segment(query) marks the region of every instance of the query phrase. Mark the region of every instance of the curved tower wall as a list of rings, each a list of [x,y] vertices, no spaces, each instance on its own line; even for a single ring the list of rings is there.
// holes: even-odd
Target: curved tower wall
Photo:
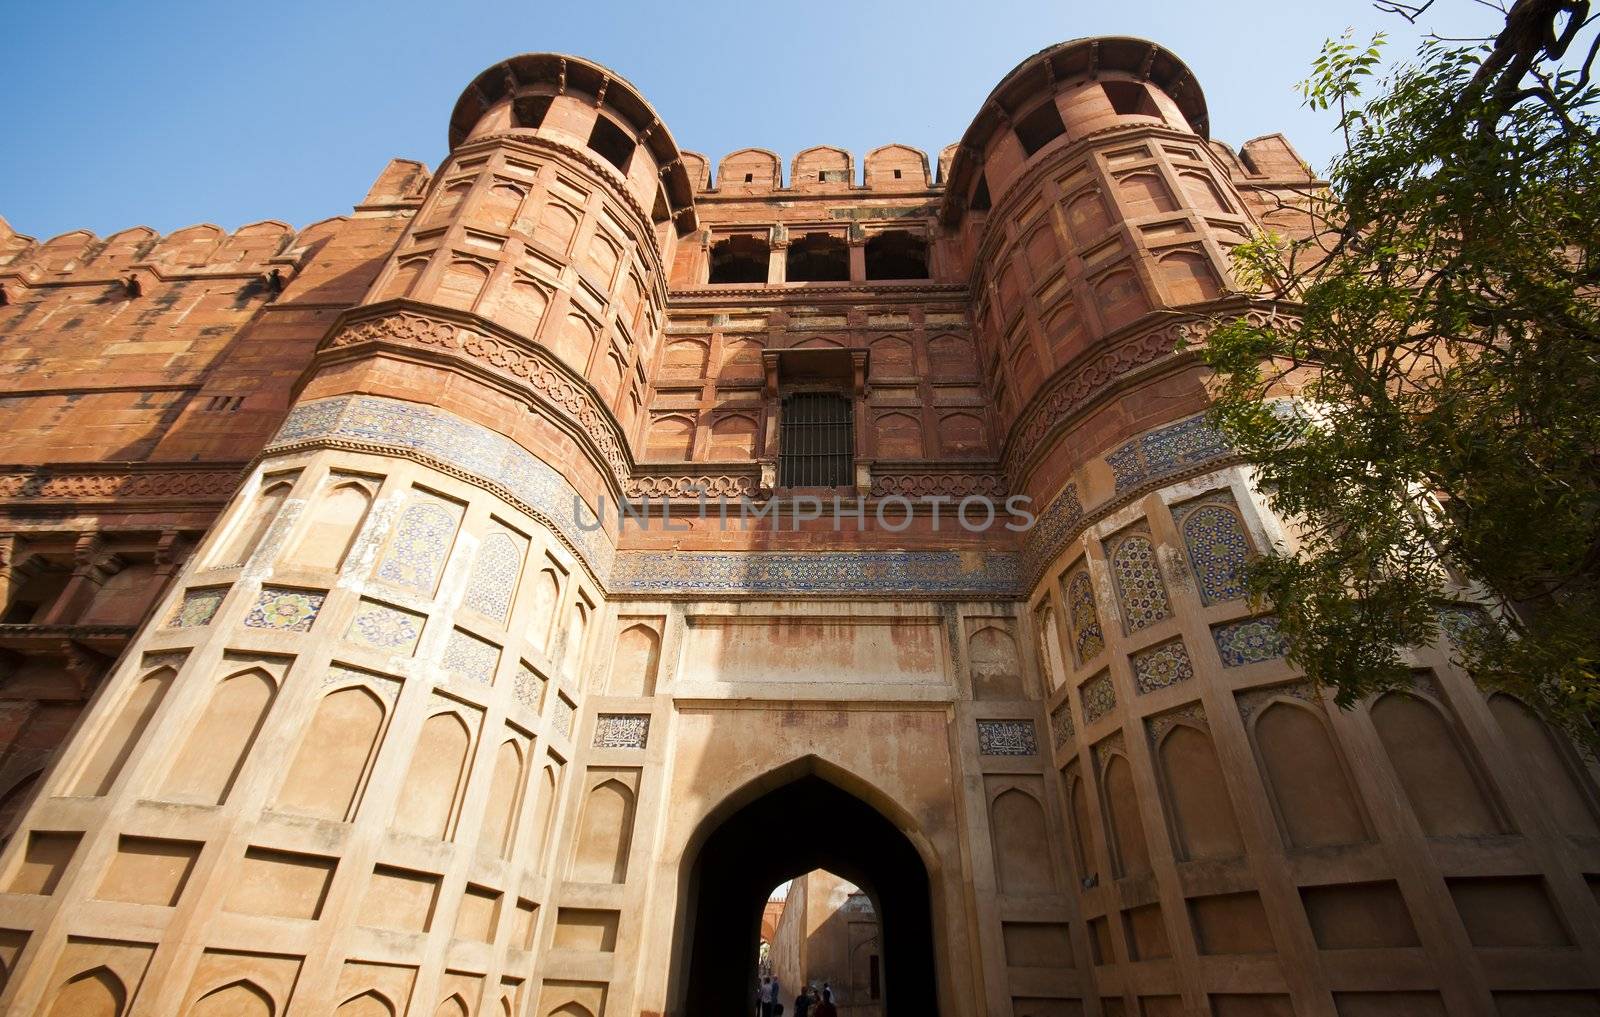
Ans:
[[[1414,687],[1341,712],[1288,668],[1270,618],[1241,595],[1239,563],[1293,536],[1263,508],[1244,469],[1202,421],[1205,377],[1177,340],[1201,334],[1208,313],[1248,307],[1228,279],[1227,248],[1249,232],[1261,192],[1305,186],[1280,145],[1236,158],[1206,139],[1206,105],[1186,67],[1151,43],[1101,38],[1046,49],[1003,80],[928,188],[915,159],[867,160],[875,229],[925,227],[938,271],[927,281],[699,285],[704,253],[676,247],[713,213],[724,232],[859,231],[829,218],[856,183],[821,175],[841,153],[797,161],[789,189],[736,152],[712,189],[704,159],[684,156],[632,86],[590,62],[550,54],[518,57],[479,75],[452,114],[449,154],[398,240],[383,230],[347,306],[306,361],[289,415],[104,683],[0,859],[0,1010],[57,1017],[304,1013],[575,1017],[681,1010],[694,851],[727,812],[796,774],[819,776],[873,807],[907,835],[929,872],[940,1011],[1049,1017],[1586,1013],[1600,966],[1600,829],[1591,773],[1514,700],[1485,696],[1450,665],[1448,644],[1418,649]],[[1029,534],[849,533],[794,529],[738,542],[706,528],[640,535],[574,525],[573,497],[594,504],[638,483],[679,493],[716,472],[665,453],[638,470],[648,413],[709,410],[712,466],[749,466],[751,446],[717,442],[717,413],[752,413],[766,354],[847,345],[871,363],[868,408],[908,436],[873,490],[1030,494],[1040,522]],[[912,441],[917,404],[982,426],[980,443]],[[682,269],[672,346],[656,349],[671,314],[663,265]]]
[[[419,1013],[522,1013],[532,1007],[542,910],[553,882],[613,883],[594,858],[565,851],[563,808],[583,698],[578,677],[599,629],[612,538],[573,526],[573,497],[614,496],[631,463],[626,436],[666,305],[660,268],[692,214],[670,137],[628,86],[580,60],[524,57],[485,74],[463,98],[450,156],[365,296],[334,323],[301,380],[298,403],[107,681],[19,833],[5,888],[24,902],[6,934],[7,1012],[116,1016],[135,997],[139,1014],[280,1012]],[[599,1014],[608,978],[573,985],[568,1002]],[[629,799],[640,792],[638,769],[600,776]],[[604,154],[588,143],[599,119],[611,125]],[[523,126],[514,109],[541,109],[540,126]]]
[[[1147,44],[1105,39],[1059,47],[1024,64],[996,89],[955,156],[944,213],[972,258],[972,312],[997,407],[1007,432],[1003,455],[1010,483],[1047,506],[1023,556],[1028,598],[1076,897],[1076,966],[1090,970],[1099,1013],[1270,1015],[1532,1013],[1594,1006],[1587,966],[1600,943],[1589,875],[1599,858],[1592,769],[1567,754],[1521,703],[1480,691],[1452,662],[1449,642],[1414,650],[1414,684],[1342,711],[1289,667],[1270,610],[1250,603],[1239,577],[1244,560],[1296,539],[1269,511],[1224,443],[1203,421],[1205,375],[1180,340],[1202,339],[1209,314],[1250,309],[1228,274],[1228,250],[1257,226],[1232,172],[1204,135],[1205,111],[1189,73]],[[1001,898],[1001,921],[1026,919],[1028,902]],[[1018,1017],[1037,1001],[1012,999]]]

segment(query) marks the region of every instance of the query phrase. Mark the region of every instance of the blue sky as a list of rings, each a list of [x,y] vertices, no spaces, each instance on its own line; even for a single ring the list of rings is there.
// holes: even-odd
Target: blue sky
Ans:
[[[1088,35],[1125,34],[1150,38],[1172,49],[1193,68],[1209,99],[1213,136],[1231,143],[1282,130],[1315,166],[1334,152],[1331,117],[1302,110],[1296,88],[1324,38],[1350,28],[1391,28],[1405,49],[1405,23],[1375,12],[1365,0],[1119,0],[989,0],[985,2],[850,0],[799,2],[697,0],[693,3],[397,0],[381,3],[271,3],[23,4],[7,4],[0,59],[11,87],[5,157],[0,160],[0,213],[20,232],[44,238],[85,226],[103,235],[140,223],[164,232],[206,220],[229,229],[266,217],[301,225],[350,211],[391,156],[439,164],[450,109],[463,88],[482,69],[516,52],[549,50],[579,54],[609,66],[639,86],[683,147],[717,157],[743,146],[771,147],[785,159],[811,144],[840,145],[860,155],[878,145],[900,141],[931,153],[959,138],[989,91],[1018,61],[1057,41]],[[1438,28],[1485,24],[1483,9],[1467,0],[1442,0]]]

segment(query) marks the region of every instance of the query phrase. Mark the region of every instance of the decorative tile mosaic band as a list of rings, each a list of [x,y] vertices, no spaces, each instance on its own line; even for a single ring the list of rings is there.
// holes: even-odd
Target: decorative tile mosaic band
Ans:
[[[1280,633],[1277,618],[1269,615],[1220,625],[1212,627],[1212,633],[1223,667],[1242,666],[1280,658],[1287,652],[1286,642]]]
[[[423,615],[364,599],[358,608],[345,637],[349,642],[375,649],[398,653],[412,653],[419,639],[425,620]]]
[[[882,551],[778,552],[616,552],[602,530],[581,528],[573,518],[574,492],[557,471],[509,438],[440,410],[419,404],[368,396],[345,396],[304,403],[293,409],[268,450],[321,441],[425,456],[436,467],[502,492],[550,527],[582,558],[608,592],[655,595],[690,594],[921,594],[960,597],[1015,596],[1019,587],[1018,555],[1007,552]]]
[[[1440,604],[1436,610],[1440,628],[1452,644],[1458,647],[1463,645],[1473,631],[1491,624],[1492,616],[1483,606],[1475,604]]]
[[[1177,514],[1182,535],[1202,600],[1207,605],[1244,598],[1247,594],[1244,573],[1251,547],[1231,495],[1226,492],[1210,496],[1201,504],[1184,508]]]
[[[296,405],[270,445],[269,450],[315,441],[342,442],[424,455],[468,479],[484,482],[507,493],[558,532],[602,579],[610,574],[614,550],[602,531],[582,531],[573,519],[573,490],[556,470],[505,436],[438,409],[410,402],[367,396],[343,396]]]
[[[617,555],[612,584],[618,591],[664,595],[684,593],[804,593],[849,594],[919,593],[1010,597],[1017,591],[1017,555],[1001,552],[919,552],[895,551],[747,553],[743,552],[625,552]]]
[[[575,706],[565,695],[558,692],[552,715],[552,722],[557,732],[566,738],[571,738],[575,710]]]
[[[1060,705],[1049,714],[1053,731],[1053,746],[1058,749],[1070,742],[1075,737],[1075,727],[1070,706],[1070,699],[1064,699]]]
[[[227,593],[227,587],[211,587],[187,590],[184,594],[183,599],[167,624],[171,628],[185,628],[206,626],[211,622],[221,605]]]
[[[1156,646],[1136,654],[1132,658],[1136,692],[1146,694],[1190,680],[1194,677],[1192,664],[1181,639],[1177,639]]]
[[[1032,756],[1037,754],[1038,748],[1034,724],[1029,720],[977,720],[977,729],[980,754],[988,756]]]
[[[1116,694],[1109,672],[1102,671],[1084,683],[1079,690],[1086,722],[1093,723],[1112,712],[1117,706]]]
[[[600,714],[597,718],[593,747],[604,748],[641,749],[646,747],[650,718],[649,714]]]
[[[323,592],[272,587],[261,588],[255,603],[243,622],[245,627],[298,632],[309,632],[327,596]]]
[[[1110,555],[1110,561],[1120,599],[1125,628],[1131,633],[1162,621],[1172,615],[1167,592],[1161,577],[1153,543],[1147,535],[1135,533],[1118,541]]]
[[[484,685],[492,684],[500,653],[500,648],[459,629],[455,629],[450,634],[441,663],[442,668],[453,676]]]
[[[1031,585],[1048,562],[1081,529],[1085,516],[1075,483],[1069,482],[1038,516],[1035,525],[1026,533],[1024,550],[1020,562],[1020,571],[1024,581]]]
[[[1120,493],[1146,481],[1179,471],[1185,467],[1227,454],[1231,451],[1219,432],[1210,426],[1201,415],[1149,432],[1124,444],[1104,458],[1112,470],[1116,492]]]
[[[1092,584],[1086,569],[1080,566],[1067,583],[1066,594],[1075,652],[1080,664],[1094,659],[1105,648],[1104,634],[1098,616]]]
[[[503,622],[511,606],[521,565],[522,555],[516,539],[504,531],[494,531],[485,538],[478,552],[463,603],[467,607],[496,621]]]
[[[547,680],[536,672],[525,662],[519,661],[518,670],[513,680],[513,694],[518,702],[535,714],[542,713],[545,695],[548,684]]]
[[[394,537],[377,569],[377,577],[385,582],[424,596],[432,596],[455,532],[459,511],[458,507],[421,492],[413,492],[409,503],[400,518]]]

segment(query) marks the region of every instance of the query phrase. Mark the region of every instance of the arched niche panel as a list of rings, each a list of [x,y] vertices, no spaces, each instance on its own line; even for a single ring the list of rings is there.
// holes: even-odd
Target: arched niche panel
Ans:
[[[214,563],[219,566],[242,564],[250,557],[276,519],[291,490],[292,482],[287,479],[268,479],[243,518],[242,518],[216,558]]]
[[[1173,304],[1184,304],[1213,300],[1221,295],[1222,287],[1208,257],[1201,251],[1182,250],[1160,256],[1157,262],[1158,273],[1161,278],[1167,301]]]
[[[923,443],[921,425],[917,418],[907,413],[891,412],[880,414],[875,421],[877,456],[887,459],[919,459],[923,457]]]
[[[875,378],[896,378],[913,376],[915,372],[913,350],[911,344],[904,339],[896,336],[885,336],[874,341],[871,345],[871,372]]]
[[[32,800],[43,771],[36,770],[16,778],[0,795],[0,838],[7,836],[14,823]],[[0,969],[0,991],[3,991],[4,972]]]
[[[561,657],[564,668],[570,673],[574,673],[580,668],[590,623],[591,608],[579,598],[569,608],[563,638]]]
[[[665,344],[662,354],[660,376],[664,379],[698,379],[704,375],[709,357],[709,347],[705,341],[694,339],[678,339]]]
[[[642,622],[627,626],[618,637],[607,688],[608,694],[620,696],[649,696],[655,694],[660,654],[660,637],[652,626]]]
[[[472,310],[485,288],[490,276],[490,268],[484,264],[476,261],[459,259],[451,261],[446,267],[432,298],[439,304],[464,310]]]
[[[240,981],[214,990],[200,998],[188,1012],[188,1017],[274,1017],[276,1008],[270,995],[263,989],[248,981]]]
[[[543,767],[537,789],[533,826],[537,838],[535,859],[541,873],[546,871],[552,850],[553,828],[557,812],[561,765],[551,760]]]
[[[990,822],[997,878],[1002,892],[1009,895],[1028,895],[1050,893],[1055,890],[1055,878],[1051,863],[1044,810],[1038,798],[1022,788],[1011,786],[994,795],[990,805]]]
[[[1195,170],[1179,172],[1179,183],[1189,204],[1193,207],[1201,210],[1226,214],[1231,214],[1232,210],[1211,178],[1204,172]]]
[[[573,312],[568,315],[565,322],[555,335],[555,340],[551,347],[558,356],[574,371],[580,374],[585,374],[592,353],[599,338],[599,329],[596,323],[585,314]]]
[[[1117,269],[1099,278],[1092,284],[1095,297],[1105,328],[1111,330],[1129,324],[1148,310],[1148,302],[1132,269]]]
[[[340,1004],[335,1013],[335,1017],[398,1017],[396,1010],[389,1000],[375,990],[369,990]]]
[[[526,751],[526,742],[516,737],[510,737],[502,741],[497,751],[488,804],[485,813],[484,825],[478,846],[479,852],[502,858],[509,857],[515,842],[523,795]]]
[[[499,232],[510,232],[526,195],[525,188],[508,180],[498,179],[487,190],[470,217],[471,222]]]
[[[1045,679],[1047,691],[1053,691],[1059,687],[1066,673],[1066,667],[1056,623],[1055,609],[1047,602],[1035,610],[1034,621],[1040,672]]]
[[[1196,725],[1180,722],[1174,724],[1160,739],[1157,754],[1167,794],[1173,839],[1178,857],[1184,860],[1240,857],[1244,852],[1244,844],[1220,764],[1208,732]]]
[[[372,502],[372,491],[369,482],[337,477],[332,479],[331,486],[305,513],[306,519],[288,561],[305,568],[338,571],[366,516]]]
[[[930,373],[937,380],[956,380],[973,378],[977,373],[977,356],[971,341],[961,336],[950,334],[933,337],[928,344]]]
[[[1536,791],[1560,830],[1571,835],[1600,836],[1600,823],[1596,817],[1594,789],[1584,774],[1580,763],[1563,739],[1522,702],[1505,693],[1496,693],[1489,698],[1489,708],[1501,728],[1528,780],[1530,788]]]
[[[725,380],[740,378],[755,379],[760,377],[763,371],[761,358],[764,347],[757,338],[724,337],[718,378]]]
[[[49,1010],[49,1017],[124,1017],[127,1003],[127,989],[120,978],[107,967],[101,966],[71,977],[62,987]]]
[[[450,182],[433,200],[431,208],[427,211],[425,221],[429,224],[442,223],[454,217],[472,190],[472,180],[468,178]]]
[[[1323,716],[1307,704],[1277,698],[1263,708],[1251,726],[1254,742],[1287,842],[1294,848],[1315,848],[1366,842],[1371,839],[1364,815]]]
[[[1098,191],[1090,188],[1070,196],[1065,202],[1065,213],[1069,230],[1080,247],[1102,235],[1111,226],[1111,218]]]
[[[473,727],[454,709],[435,696],[434,709],[445,708],[426,719],[418,737],[410,766],[398,799],[393,825],[396,830],[434,839],[449,840],[466,771],[473,735]]]
[[[652,420],[647,437],[646,449],[649,459],[687,461],[692,456],[695,433],[695,423],[687,417],[679,415],[665,415]]]
[[[496,319],[517,334],[530,339],[536,335],[550,302],[550,296],[547,288],[519,271],[513,277],[503,291],[498,310],[495,315]]]
[[[353,819],[361,789],[376,756],[387,713],[383,700],[364,686],[350,686],[330,693],[322,698],[277,797],[276,807],[288,811],[338,821]]]
[[[1467,756],[1452,725],[1436,706],[1421,697],[1402,692],[1386,692],[1370,706],[1370,717],[1420,825],[1430,838],[1504,833],[1498,810],[1492,804],[1477,767]]]
[[[160,706],[177,675],[173,666],[163,666],[150,671],[138,681],[118,709],[114,718],[100,733],[82,767],[71,782],[69,794],[77,796],[99,796],[107,793]]]
[[[522,568],[523,554],[527,539],[500,529],[485,536],[476,556],[462,605],[498,622],[504,623],[513,602]]]
[[[263,724],[277,690],[276,678],[263,668],[255,667],[230,674],[216,685],[202,715],[194,722],[184,746],[168,773],[162,788],[162,795],[169,799],[213,805],[221,804],[231,789]]]
[[[1148,874],[1152,869],[1131,766],[1126,756],[1117,751],[1106,756],[1102,774],[1106,807],[1107,825],[1113,862],[1119,877],[1130,877]]]
[[[1097,873],[1098,865],[1093,854],[1089,801],[1090,793],[1076,763],[1064,770],[1064,777],[1075,871],[1081,883]]]
[[[751,459],[755,455],[757,428],[755,420],[745,415],[736,414],[721,416],[711,427],[709,458],[714,461],[738,461]]]
[[[1134,217],[1173,211],[1177,205],[1169,189],[1157,173],[1151,172],[1137,172],[1120,177],[1117,181],[1117,192],[1119,201],[1126,216]]]
[[[433,1017],[469,1017],[469,1012],[466,1004],[459,994],[452,994],[441,1002]]]
[[[544,246],[562,255],[566,254],[578,230],[582,216],[580,212],[563,202],[552,200],[543,208],[535,230],[535,240]]]
[[[388,275],[377,295],[379,301],[408,296],[430,262],[427,254],[402,259]]]
[[[532,605],[528,634],[533,643],[541,649],[545,649],[549,646],[550,634],[560,602],[562,586],[560,572],[553,565],[542,568],[532,585]]]
[[[582,806],[579,830],[575,843],[570,879],[578,882],[620,884],[626,881],[635,806],[635,793],[632,784],[637,781],[637,771],[598,771],[591,771],[591,778],[603,778],[589,789]]]
[[[969,643],[969,662],[975,699],[1004,700],[1022,698],[1024,693],[1020,659],[1015,641],[1007,631],[996,625],[986,625],[973,634]]]
[[[941,455],[955,457],[981,455],[987,447],[984,425],[980,417],[974,413],[956,412],[942,415],[937,424],[937,435]]]

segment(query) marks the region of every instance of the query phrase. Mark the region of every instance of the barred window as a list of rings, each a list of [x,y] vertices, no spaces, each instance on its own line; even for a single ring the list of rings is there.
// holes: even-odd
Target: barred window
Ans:
[[[851,400],[844,395],[824,392],[805,392],[789,394],[782,401],[780,422],[779,485],[789,487],[822,487],[847,486],[853,483],[853,429]]]

